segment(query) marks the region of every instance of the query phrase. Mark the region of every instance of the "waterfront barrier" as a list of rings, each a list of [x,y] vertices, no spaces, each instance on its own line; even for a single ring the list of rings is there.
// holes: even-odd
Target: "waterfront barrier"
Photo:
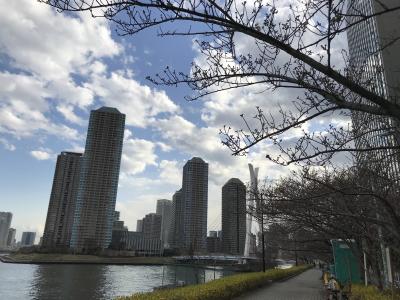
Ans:
[[[272,282],[288,278],[297,275],[310,268],[311,267],[307,265],[285,269],[271,269],[264,272],[259,272],[245,273],[228,276],[202,284],[188,286],[163,290],[159,290],[148,293],[138,293],[131,296],[123,297],[118,297],[117,300],[158,300],[162,299],[175,300],[216,300],[231,299],[251,290],[264,286]]]

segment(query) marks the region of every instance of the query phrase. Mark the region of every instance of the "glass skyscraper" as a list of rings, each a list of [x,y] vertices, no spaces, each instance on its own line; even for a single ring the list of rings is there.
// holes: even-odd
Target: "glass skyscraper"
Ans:
[[[90,252],[95,250],[104,249],[108,247],[111,241],[115,207],[117,192],[124,133],[125,121],[125,115],[119,112],[116,108],[102,107],[99,109],[91,111],[87,136],[85,150],[83,157],[73,225],[71,241],[71,248],[78,252]]]
[[[378,13],[384,9],[389,9],[395,7],[399,4],[398,0],[354,0],[348,2],[348,24],[356,24],[347,30],[347,34],[350,60],[350,76],[360,84],[377,94],[395,103],[400,104],[400,14],[399,10],[388,12],[368,19],[364,17]],[[393,209],[399,211],[400,173],[400,133],[399,120],[388,117],[372,115],[362,112],[353,112],[352,117],[356,148],[361,149],[381,148],[375,151],[362,151],[357,153],[357,161],[361,179],[375,192],[383,196]],[[387,284],[390,280],[391,273],[389,249],[383,241],[390,233],[384,232],[382,226],[377,226],[376,231],[380,238],[380,249],[382,260],[377,261]],[[376,201],[376,219],[391,219],[391,214],[385,214],[385,210],[381,208],[381,204]],[[374,106],[363,99],[355,97],[354,101]]]
[[[371,15],[377,13],[383,9],[382,3],[388,8],[398,5],[398,0],[385,0],[380,2],[372,0],[355,0],[348,3],[348,24],[359,22],[347,30],[347,34],[350,62],[350,71],[355,81],[381,96],[386,98],[396,103],[400,103],[400,59],[398,53],[400,53],[400,42],[395,40],[400,37],[400,11],[383,14],[366,20],[362,20],[363,16]],[[400,133],[398,121],[388,117],[376,116],[361,112],[353,112],[352,118],[355,135],[355,146],[360,149],[383,147],[396,147],[400,145]],[[361,152],[357,153],[357,161],[363,167],[367,166],[375,172],[382,172],[394,179],[399,176],[400,157],[397,150],[386,149],[377,151]],[[354,101],[374,105],[365,100],[356,98]]]

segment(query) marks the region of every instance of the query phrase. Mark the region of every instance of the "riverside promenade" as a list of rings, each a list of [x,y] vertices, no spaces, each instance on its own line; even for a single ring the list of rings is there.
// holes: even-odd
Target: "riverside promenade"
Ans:
[[[320,278],[321,276],[321,271],[317,269],[310,269],[297,276],[284,281],[278,281],[267,286],[245,294],[239,297],[235,298],[235,300],[325,300],[322,282]]]

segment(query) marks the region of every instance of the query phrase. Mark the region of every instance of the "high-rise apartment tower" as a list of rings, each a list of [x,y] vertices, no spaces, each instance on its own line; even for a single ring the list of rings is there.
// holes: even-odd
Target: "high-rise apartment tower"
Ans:
[[[184,220],[183,216],[184,212],[184,205],[182,195],[182,188],[174,193],[172,200],[172,215],[171,226],[170,231],[171,233],[169,237],[169,244],[171,248],[176,249],[180,249],[183,245],[183,239],[184,235],[183,224]]]
[[[3,247],[5,247],[7,244],[8,232],[10,228],[12,217],[12,213],[10,212],[0,212],[0,248]]]
[[[190,253],[193,252],[205,252],[206,250],[207,227],[208,199],[208,164],[198,157],[194,157],[185,164],[183,170],[182,191],[183,207],[184,211],[183,215],[184,225],[184,243],[183,248]]]
[[[71,247],[80,252],[88,251],[107,248],[111,242],[119,175],[124,133],[125,115],[119,112],[116,108],[102,107],[99,109],[91,111],[87,136],[84,155],[83,156],[80,177],[71,242]]]
[[[82,155],[81,153],[67,152],[62,152],[58,156],[55,170],[45,226],[42,243],[42,247],[49,248],[68,248],[70,245],[73,221],[74,221],[75,206],[78,188]]]
[[[169,247],[169,236],[171,227],[172,215],[172,202],[171,200],[163,199],[159,199],[161,200],[157,200],[157,202],[156,213],[162,217],[161,222],[161,240],[163,244],[164,247]]]
[[[236,178],[231,178],[222,188],[222,212],[221,210],[222,218],[222,251],[225,253],[232,254],[243,255],[244,251],[246,235],[246,187],[242,181]]]
[[[8,247],[14,247],[16,243],[16,238],[15,240],[16,233],[16,229],[12,228],[11,227],[8,231],[7,244]]]

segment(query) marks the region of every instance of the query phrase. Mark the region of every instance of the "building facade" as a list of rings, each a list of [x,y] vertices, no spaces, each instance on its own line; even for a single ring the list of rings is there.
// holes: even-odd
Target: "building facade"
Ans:
[[[242,181],[236,178],[231,178],[222,188],[222,209],[221,213],[222,217],[222,252],[229,254],[243,255],[244,251],[246,236],[246,187]]]
[[[155,213],[151,213],[146,215],[143,219],[143,236],[147,239],[160,239],[161,241],[161,236],[162,216],[160,215]]]
[[[71,241],[71,248],[78,252],[90,252],[95,250],[104,249],[108,247],[111,241],[115,207],[122,151],[125,120],[125,115],[119,112],[116,108],[102,107],[99,109],[91,111],[85,148],[80,175],[80,180],[77,197]]]
[[[183,215],[184,227],[183,226],[184,234],[183,247],[188,253],[201,252],[205,252],[207,248],[206,237],[207,239],[207,225],[208,203],[208,164],[198,157],[194,157],[185,164],[183,169],[182,190],[183,207],[184,211]]]
[[[400,60],[398,56],[400,49],[400,44],[392,41],[400,37],[400,27],[392,25],[400,23],[400,11],[391,12],[358,23],[347,30],[347,36],[351,70],[354,80],[381,96],[399,104],[400,90]],[[383,147],[395,147],[400,145],[400,133],[398,121],[385,117],[375,116],[360,112],[354,112],[352,116],[353,128],[357,137],[355,141],[356,147],[361,149]],[[392,178],[398,178],[400,173],[400,157],[397,150],[387,150],[361,152],[357,153],[357,162],[364,167],[368,164],[368,168],[376,172]],[[349,15],[354,15],[348,18],[349,23],[355,23],[361,19],[363,15],[370,15],[378,12],[383,8],[377,1],[369,0],[357,0],[348,2]],[[382,2],[389,8],[398,4],[398,0],[386,0]],[[355,101],[367,101],[360,99],[355,99]]]
[[[382,9],[386,8],[390,9],[398,5],[398,0],[385,0],[381,1],[367,0],[348,1],[348,23],[357,24],[347,30],[351,75],[357,82],[378,95],[398,104],[400,103],[400,44],[398,40],[400,36],[400,11],[396,10],[379,15]],[[383,193],[392,211],[400,212],[399,198],[400,188],[400,128],[399,120],[383,116],[378,116],[360,112],[353,112],[352,117],[356,148],[361,149],[375,148],[382,150],[374,151],[359,151],[356,156],[360,178],[377,193]],[[381,241],[380,250],[382,258],[376,261],[385,279],[385,284],[389,285],[393,273],[398,273],[399,265],[395,259],[391,270],[389,253],[390,249]],[[379,219],[391,218],[391,213],[385,214],[385,210],[380,208],[378,203],[375,216]],[[385,232],[379,225],[376,230],[382,241],[385,234],[391,236],[390,232]],[[366,100],[356,98],[355,101],[374,106]],[[378,14],[376,16],[365,20],[363,16]]]
[[[36,232],[23,232],[22,235],[20,245],[22,247],[26,247],[34,245],[36,236]]]
[[[79,183],[79,178],[82,155],[81,153],[67,152],[61,152],[57,159],[48,209],[44,232],[42,242],[42,246],[46,248],[68,248],[70,244],[72,229],[74,218],[76,200]]]
[[[120,212],[118,211],[114,211],[114,221],[119,221],[120,219]]]
[[[172,216],[170,232],[169,241],[170,248],[175,249],[180,249],[183,245],[183,239],[184,233],[183,226],[184,220],[183,216],[184,212],[184,205],[182,195],[182,188],[174,193],[172,201]]]
[[[211,254],[214,253],[221,253],[221,238],[214,236],[208,236],[207,239],[207,253]]]
[[[141,219],[142,220],[137,220],[136,228],[136,232],[142,232],[143,230],[143,220]]]
[[[12,219],[12,213],[10,212],[0,212],[0,249],[1,247],[5,247],[7,246],[7,242],[8,234],[10,227]]]
[[[15,240],[16,233],[16,229],[12,228],[9,228],[8,232],[7,243],[7,247],[14,247],[16,243],[16,238]]]
[[[136,255],[141,256],[146,255],[151,255],[158,256],[163,254],[163,249],[162,244],[160,239],[151,239],[145,238],[142,232],[122,231],[118,231],[113,234],[111,246],[112,249],[119,250],[134,251]]]
[[[169,248],[169,237],[171,228],[172,214],[172,201],[170,200],[165,199],[164,199],[157,200],[156,214],[161,215],[161,242],[162,240],[164,248]]]

